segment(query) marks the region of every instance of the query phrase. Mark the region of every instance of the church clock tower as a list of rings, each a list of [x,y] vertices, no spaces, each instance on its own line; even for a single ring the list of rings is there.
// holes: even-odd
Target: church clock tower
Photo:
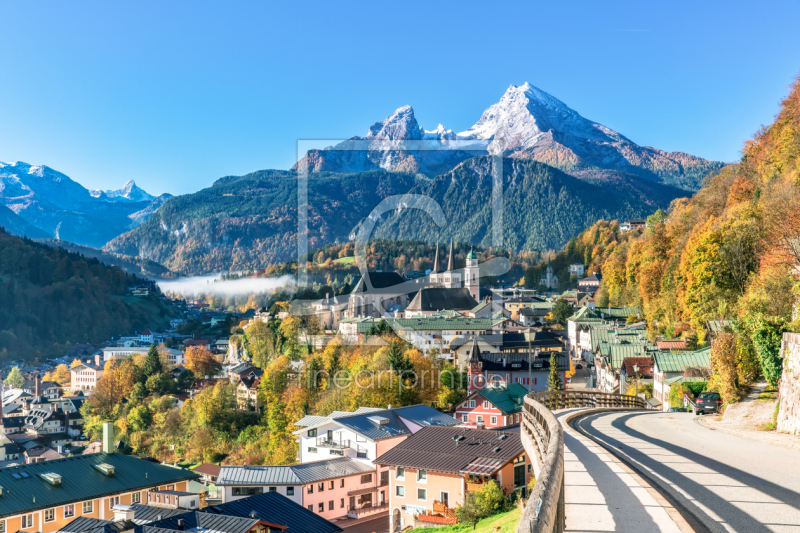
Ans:
[[[470,348],[470,356],[468,360],[467,367],[468,382],[467,391],[468,396],[476,391],[484,388],[485,378],[483,374],[481,353],[478,341],[478,336],[474,334],[472,344]]]
[[[466,265],[464,271],[464,287],[468,289],[470,294],[476,301],[480,302],[479,291],[479,269],[477,256],[471,249],[466,258]]]

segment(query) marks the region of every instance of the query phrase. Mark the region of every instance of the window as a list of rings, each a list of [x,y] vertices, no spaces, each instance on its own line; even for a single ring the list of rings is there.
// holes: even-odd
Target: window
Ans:
[[[262,494],[263,492],[263,487],[233,487],[232,492],[234,496],[244,496]]]
[[[404,479],[404,475],[405,471],[403,467],[397,467],[396,470],[396,479]]]
[[[497,424],[497,417],[495,416],[491,416],[490,419],[490,424],[495,425]]]
[[[344,508],[345,504],[345,499],[343,498],[341,498],[340,503],[340,508]]]
[[[73,517],[75,513],[74,510],[74,504],[69,504],[71,505],[65,505],[64,508],[64,518],[68,518]]]
[[[318,492],[323,492],[325,489],[325,485],[323,481],[322,483],[318,483]]]
[[[141,499],[141,493],[137,492],[133,493],[132,492],[131,498],[132,504],[139,503],[140,503]]]
[[[52,507],[51,509],[46,509],[44,512],[44,521],[47,522],[51,522],[55,520],[55,511]]]
[[[335,488],[334,484],[334,480],[330,480],[329,483],[329,487],[328,485],[329,490],[333,490]]]
[[[313,504],[311,504],[307,506],[308,510],[312,512],[313,512]]]
[[[308,452],[311,453],[317,453],[317,448],[315,447],[308,447]]]
[[[307,492],[308,494],[312,494],[314,492],[313,488],[313,484],[309,484],[307,488]]]
[[[396,496],[400,497],[404,497],[404,487],[402,486],[396,486]]]
[[[113,497],[109,497],[109,509],[113,508],[113,506],[119,504],[119,496],[111,496]]]
[[[515,420],[516,422],[520,422],[520,414],[516,414],[515,416]]]
[[[172,491],[173,491],[175,486],[173,485],[175,484],[172,484],[167,486],[167,490]]]
[[[483,401],[483,405],[482,403],[483,408],[487,409],[490,408],[490,402],[488,401]]]
[[[476,404],[475,400],[470,400],[469,403],[469,407],[471,408],[475,408]]]
[[[345,481],[343,477],[340,481],[340,487],[343,488],[344,488],[345,484]]]
[[[320,502],[318,505],[318,512],[320,513],[324,512],[324,502]]]
[[[269,492],[277,492],[277,488],[275,487],[269,487]]]
[[[483,423],[484,420],[482,415],[477,415],[477,418],[476,422],[480,424]]]
[[[328,510],[334,510],[334,501],[332,500],[328,502]]]
[[[287,496],[293,496],[294,494],[294,487],[288,487],[287,486],[286,491]]]
[[[85,514],[89,514],[93,512],[93,502],[91,501],[86,501],[82,503],[83,508],[82,513]]]
[[[311,429],[307,431],[307,436],[310,437],[316,437],[317,435],[317,429]]]
[[[371,483],[372,481],[372,475],[371,473],[369,474],[363,474],[361,477],[361,483]]]
[[[469,416],[467,414],[463,414],[465,415],[462,415],[462,423],[468,423],[469,421]]]
[[[21,527],[24,529],[33,527],[33,514],[28,514],[26,515],[22,515],[21,520]]]
[[[426,481],[427,477],[427,471],[425,470],[418,470],[417,475],[417,480],[422,482]]]
[[[343,456],[344,454],[343,450],[341,450],[331,449],[330,452],[331,455],[336,455]]]
[[[422,501],[426,500],[426,489],[422,488],[418,488],[417,491],[417,499]]]
[[[357,454],[357,458],[367,458],[367,454],[366,452],[358,451]]]
[[[6,531],[6,524],[5,520],[0,520],[0,533],[5,533]]]

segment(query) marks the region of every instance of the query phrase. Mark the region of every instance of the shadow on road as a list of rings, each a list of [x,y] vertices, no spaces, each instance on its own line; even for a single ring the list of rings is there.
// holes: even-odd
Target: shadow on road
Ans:
[[[628,426],[628,421],[637,416],[653,416],[657,413],[631,413],[612,419],[611,426],[627,437],[652,445],[654,449],[645,450],[641,447],[606,433],[594,425],[604,414],[590,415],[577,421],[578,426],[606,446],[619,449],[648,471],[653,471],[663,478],[659,482],[699,519],[711,529],[720,530],[719,519],[711,516],[696,503],[700,502],[735,530],[757,533],[772,531],[766,525],[715,492],[714,488],[722,485],[713,483],[701,484],[686,474],[698,474],[690,471],[693,463],[766,494],[795,509],[800,509],[800,494],[742,470],[723,463],[691,450],[644,434]],[[681,463],[657,460],[660,451],[686,459],[690,463]],[[664,483],[664,480],[689,494],[690,498]],[[743,457],[742,461],[752,461],[758,458]],[[680,464],[685,465],[684,472],[678,470]],[[745,502],[752,505],[764,502]]]

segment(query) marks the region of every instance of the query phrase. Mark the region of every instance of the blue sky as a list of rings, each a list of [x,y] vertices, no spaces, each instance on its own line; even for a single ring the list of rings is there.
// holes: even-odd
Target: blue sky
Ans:
[[[787,88],[800,71],[799,1],[758,4],[739,2],[573,2],[561,7],[557,2],[255,2],[175,2],[3,2],[0,6],[0,160],[49,165],[90,188],[117,188],[131,178],[151,193],[188,193],[210,185],[216,178],[268,168],[288,168],[295,161],[296,139],[363,136],[369,126],[405,103],[413,106],[420,124],[431,130],[441,123],[457,132],[466,129],[511,85],[527,81],[559,98],[582,115],[613,128],[639,144],[687,152],[709,159],[735,161],[743,143],[763,124],[770,123]]]

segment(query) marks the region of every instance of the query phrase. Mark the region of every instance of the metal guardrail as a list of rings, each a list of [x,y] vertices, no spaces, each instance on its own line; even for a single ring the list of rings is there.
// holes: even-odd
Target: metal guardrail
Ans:
[[[521,435],[524,448],[535,468],[536,482],[529,498],[523,510],[523,514],[517,529],[517,533],[563,533],[565,529],[564,456],[564,442],[563,429],[558,419],[553,414],[551,410],[569,408],[611,408],[648,409],[648,404],[642,399],[634,396],[614,394],[570,391],[556,391],[529,394],[524,399]]]

